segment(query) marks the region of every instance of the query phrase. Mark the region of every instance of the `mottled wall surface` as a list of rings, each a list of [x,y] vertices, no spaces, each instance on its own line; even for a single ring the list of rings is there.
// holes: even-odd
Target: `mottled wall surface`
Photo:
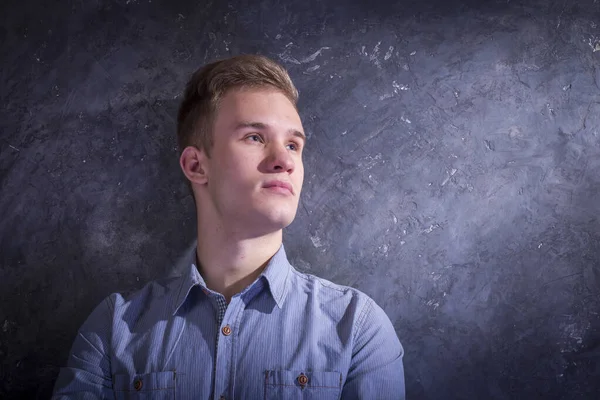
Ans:
[[[47,398],[78,328],[94,306],[111,292],[132,292],[149,280],[177,272],[178,258],[195,238],[195,213],[179,167],[175,141],[175,114],[185,81],[195,68],[215,59],[245,52],[266,54],[287,66],[301,93],[300,110],[309,139],[305,161],[306,175],[299,216],[285,234],[286,248],[296,268],[363,290],[386,309],[404,346],[408,397],[412,399],[593,399],[600,393],[600,5],[597,1],[411,1],[301,1],[213,2],[129,0],[86,2],[10,1],[1,5],[0,214],[0,398]]]

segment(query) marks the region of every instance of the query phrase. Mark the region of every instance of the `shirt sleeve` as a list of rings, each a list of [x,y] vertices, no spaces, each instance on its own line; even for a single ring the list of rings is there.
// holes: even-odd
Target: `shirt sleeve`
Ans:
[[[357,321],[357,330],[355,336],[352,360],[348,375],[342,391],[342,399],[371,399],[376,398],[382,400],[405,400],[405,386],[403,362],[404,351],[393,326],[389,318],[382,309],[370,297],[363,308],[362,312]]]
[[[55,384],[52,400],[75,399],[115,399],[112,382],[110,360],[110,341],[114,300],[110,296],[97,306],[84,323],[79,330],[72,346],[66,367],[61,368]]]

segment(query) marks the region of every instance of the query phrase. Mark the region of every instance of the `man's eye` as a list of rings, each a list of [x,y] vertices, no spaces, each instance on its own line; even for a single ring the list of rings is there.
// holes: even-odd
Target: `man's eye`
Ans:
[[[261,137],[259,135],[255,134],[251,135],[247,136],[249,137],[246,137],[252,141],[256,141],[258,142],[262,141]]]
[[[294,143],[290,143],[289,146],[293,147],[291,149],[295,151],[297,151],[301,148],[300,147],[298,144]]]

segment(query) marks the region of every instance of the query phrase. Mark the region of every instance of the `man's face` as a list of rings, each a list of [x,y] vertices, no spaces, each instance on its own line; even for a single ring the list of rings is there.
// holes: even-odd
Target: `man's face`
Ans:
[[[283,228],[290,224],[295,216],[302,187],[304,173],[302,155],[305,139],[300,118],[293,104],[279,91],[267,89],[236,89],[227,92],[221,100],[213,126],[213,146],[210,159],[207,160],[207,189],[217,214],[227,227],[236,227],[258,235],[273,232]]]

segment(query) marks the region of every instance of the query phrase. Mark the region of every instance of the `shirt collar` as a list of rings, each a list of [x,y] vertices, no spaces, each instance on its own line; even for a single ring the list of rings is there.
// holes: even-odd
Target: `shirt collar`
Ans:
[[[289,262],[283,244],[281,244],[280,248],[271,259],[261,274],[267,281],[272,296],[280,309],[282,308],[285,299],[288,291],[288,278],[292,267]]]
[[[270,260],[258,279],[264,279],[268,282],[268,286],[271,295],[280,309],[282,307],[288,291],[288,279],[291,267],[287,257],[283,243],[278,250]],[[198,285],[205,288],[205,283],[196,266],[196,246],[194,246],[190,254],[186,256],[186,264],[189,266],[179,278],[180,284],[177,288],[174,302],[173,315],[175,315],[187,298],[193,287]]]

